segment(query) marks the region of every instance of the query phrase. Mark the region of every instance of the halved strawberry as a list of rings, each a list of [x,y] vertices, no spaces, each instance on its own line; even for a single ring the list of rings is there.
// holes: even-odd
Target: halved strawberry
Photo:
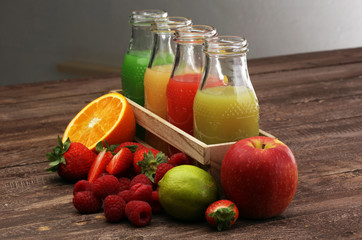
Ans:
[[[112,153],[108,151],[106,150],[108,149],[104,149],[100,152],[99,152],[94,161],[92,165],[88,174],[88,180],[89,182],[93,182],[98,178],[101,173],[105,172],[106,168],[106,167],[113,157]]]
[[[133,157],[133,155],[130,149],[126,147],[120,149],[116,155],[114,155],[110,162],[108,164],[106,168],[106,171],[111,174],[113,175],[117,175],[125,172],[128,170],[132,163]]]

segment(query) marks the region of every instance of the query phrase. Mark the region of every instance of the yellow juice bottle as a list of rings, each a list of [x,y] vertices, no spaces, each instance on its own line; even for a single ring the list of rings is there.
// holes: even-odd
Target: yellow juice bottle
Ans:
[[[168,83],[171,75],[173,65],[159,65],[152,68],[147,68],[145,74],[144,80],[145,92],[145,108],[149,109],[152,112],[164,119],[166,119],[167,115],[167,109],[166,88]]]
[[[259,106],[257,98],[251,83],[247,67],[246,54],[248,45],[246,39],[235,36],[219,36],[206,39],[205,41],[204,50],[206,58],[206,64],[203,73],[203,78],[194,100],[193,106],[194,122],[194,136],[207,144],[213,144],[237,141],[246,138],[259,135]]]
[[[259,131],[259,106],[255,94],[250,90],[244,87],[219,86],[197,91],[194,102],[194,136],[207,144],[219,143],[236,141],[245,138],[258,135]]]

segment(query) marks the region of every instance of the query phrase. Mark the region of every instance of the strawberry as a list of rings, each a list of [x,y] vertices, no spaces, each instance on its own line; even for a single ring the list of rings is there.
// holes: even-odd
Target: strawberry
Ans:
[[[122,148],[118,151],[116,155],[114,155],[110,162],[108,164],[106,168],[106,171],[111,174],[113,175],[117,175],[126,172],[128,169],[132,164],[133,159],[133,155],[130,149],[126,147]]]
[[[92,183],[99,177],[105,173],[106,173],[106,168],[109,163],[113,157],[112,151],[113,151],[116,146],[114,145],[109,146],[107,142],[105,141],[104,145],[101,140],[100,142],[98,142],[96,146],[96,150],[98,154],[91,167],[88,174],[88,181]],[[106,147],[103,146],[106,145]]]
[[[228,200],[219,200],[210,204],[205,213],[205,215],[206,219],[211,226],[216,227],[218,231],[223,231],[221,230],[227,229],[234,225],[234,224],[238,218],[239,214],[239,213],[238,209],[234,203]]]
[[[59,136],[58,137],[59,146],[54,147],[53,152],[47,153],[47,157],[50,162],[51,160],[50,167],[46,170],[53,172],[57,171],[58,175],[64,179],[70,181],[75,182],[86,178],[89,170],[96,156],[94,152],[89,150],[86,146],[80,143],[76,142],[71,142],[68,138],[63,144]]]
[[[159,152],[159,151],[153,148],[148,148],[144,147],[142,148],[138,148],[134,154],[133,157],[133,163],[134,171],[136,174],[140,174],[142,172],[141,165],[140,167],[137,163],[140,161],[143,161],[144,157],[145,154],[150,151],[155,155]]]
[[[134,160],[133,163],[135,167],[135,162],[140,168],[141,166],[141,173],[146,175],[152,182],[154,182],[154,178],[157,168],[158,165],[162,163],[166,163],[167,162],[167,158],[163,153],[151,148],[152,149],[146,149],[142,150],[137,154],[143,154],[143,156],[137,155],[134,156]],[[135,155],[138,152],[136,151]]]

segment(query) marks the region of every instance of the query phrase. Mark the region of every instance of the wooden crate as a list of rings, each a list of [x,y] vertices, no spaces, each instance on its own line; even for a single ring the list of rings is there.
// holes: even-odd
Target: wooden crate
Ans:
[[[212,144],[210,145],[206,144],[192,136],[165,120],[156,115],[150,111],[131,100],[127,99],[132,107],[134,112],[137,124],[138,124],[164,141],[176,148],[182,150],[186,154],[195,160],[205,168],[209,168],[209,170],[217,179],[221,167],[221,163],[226,152],[235,142],[231,142],[219,144]],[[272,135],[260,129],[260,135],[275,138]]]

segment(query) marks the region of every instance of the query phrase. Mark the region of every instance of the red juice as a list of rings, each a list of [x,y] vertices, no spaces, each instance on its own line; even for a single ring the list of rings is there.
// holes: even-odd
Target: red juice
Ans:
[[[202,73],[195,73],[191,74],[187,74],[171,77],[167,86],[166,94],[167,98],[167,120],[174,125],[179,128],[192,135],[193,135],[193,104],[194,98],[199,86],[200,80],[201,82]]]

